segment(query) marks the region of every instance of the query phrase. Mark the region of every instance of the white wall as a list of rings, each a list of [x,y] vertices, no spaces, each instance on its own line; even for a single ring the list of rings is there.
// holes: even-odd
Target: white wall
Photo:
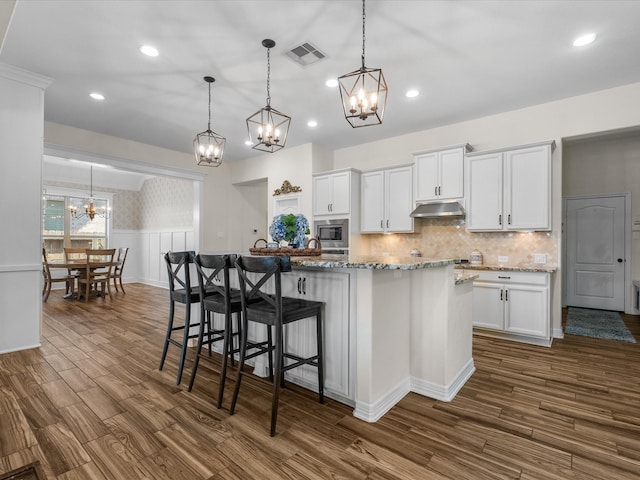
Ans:
[[[41,287],[42,283],[41,262],[41,187],[43,143],[43,93],[50,80],[44,77],[0,63],[0,206],[0,224],[5,227],[0,235],[0,353],[40,346]],[[20,208],[11,208],[17,204]]]

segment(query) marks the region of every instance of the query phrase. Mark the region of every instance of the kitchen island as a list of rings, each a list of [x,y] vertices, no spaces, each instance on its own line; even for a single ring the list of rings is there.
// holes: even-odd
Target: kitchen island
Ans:
[[[475,370],[472,354],[472,276],[454,271],[454,260],[417,257],[370,257],[335,255],[323,255],[319,257],[291,257],[293,272],[288,275],[288,289],[283,278],[283,294],[304,296],[325,302],[325,371],[327,395],[355,406],[354,416],[370,422],[376,421],[408,393],[412,392],[449,402]],[[295,350],[312,348],[312,335],[305,335],[305,326],[290,333],[286,346]],[[291,371],[293,381],[312,388],[314,371]]]

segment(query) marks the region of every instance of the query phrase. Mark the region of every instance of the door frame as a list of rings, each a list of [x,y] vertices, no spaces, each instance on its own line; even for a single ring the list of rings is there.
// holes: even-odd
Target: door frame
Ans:
[[[563,197],[562,214],[562,268],[563,272],[562,279],[562,307],[566,307],[568,265],[567,267],[567,240],[566,236],[567,216],[567,200],[591,199],[619,197],[624,197],[625,203],[624,228],[624,253],[625,257],[624,268],[624,312],[628,314],[636,314],[638,313],[633,306],[633,296],[631,291],[632,285],[631,279],[632,261],[631,237],[632,231],[631,200],[631,192],[625,193],[600,194],[586,195],[575,195]]]

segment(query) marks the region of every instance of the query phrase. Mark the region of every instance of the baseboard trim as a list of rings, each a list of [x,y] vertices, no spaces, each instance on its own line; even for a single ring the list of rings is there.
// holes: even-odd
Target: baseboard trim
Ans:
[[[372,423],[377,421],[411,391],[410,381],[409,377],[400,383],[375,402],[371,404],[369,403],[356,401],[353,415],[357,418]]]
[[[460,390],[475,371],[475,365],[472,358],[468,362],[448,385],[442,385],[431,382],[415,377],[411,377],[411,391],[438,400],[448,402],[452,401]]]

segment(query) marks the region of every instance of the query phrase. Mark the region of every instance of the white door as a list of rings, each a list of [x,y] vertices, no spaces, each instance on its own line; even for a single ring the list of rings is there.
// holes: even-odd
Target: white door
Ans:
[[[386,214],[385,227],[387,231],[394,232],[409,232],[413,231],[413,218],[409,216],[413,208],[413,180],[412,176],[413,172],[411,166],[386,170],[386,185],[385,190]]]
[[[625,196],[612,196],[611,197],[571,198],[566,199],[567,283],[567,305],[571,306],[619,311],[624,311],[625,247]]]
[[[361,195],[362,199],[361,206],[361,232],[383,232],[384,228],[383,222],[384,218],[384,171],[376,171],[363,174],[361,178]]]

